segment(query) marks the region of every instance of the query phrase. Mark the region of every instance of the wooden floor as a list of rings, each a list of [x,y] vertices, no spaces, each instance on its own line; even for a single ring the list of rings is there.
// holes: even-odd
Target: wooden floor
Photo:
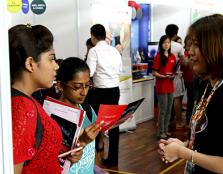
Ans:
[[[119,163],[118,168],[111,168],[106,170],[112,174],[114,173],[125,174],[168,174],[172,173],[177,174],[182,174],[185,162],[184,160],[179,160],[174,163],[168,164],[164,164],[160,159],[157,151],[158,149],[158,142],[156,130],[156,127],[153,120],[152,120],[139,124],[138,123],[136,130],[132,133],[120,133],[119,159]],[[177,131],[173,132],[173,136],[178,138],[182,140],[185,140],[187,136],[187,132],[180,130],[182,131]],[[108,143],[107,138],[105,138],[105,149]],[[102,164],[100,167],[105,168]]]

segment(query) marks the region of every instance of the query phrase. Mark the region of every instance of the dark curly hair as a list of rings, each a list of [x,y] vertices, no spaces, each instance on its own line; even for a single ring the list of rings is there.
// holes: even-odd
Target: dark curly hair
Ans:
[[[45,26],[39,25],[32,26],[30,25],[24,25],[20,24],[13,27],[9,29],[8,33],[9,35],[9,45],[10,65],[11,82],[12,81],[17,78],[20,74],[22,69],[24,68],[26,59],[29,57],[33,57],[33,58],[36,62],[40,61],[40,54],[49,50],[53,45],[53,36],[51,32]]]
[[[60,63],[60,66],[57,75],[57,80],[62,81],[60,82],[67,83],[69,81],[71,81],[78,72],[88,72],[90,76],[90,70],[86,62],[79,58],[75,57],[70,57],[65,59]]]

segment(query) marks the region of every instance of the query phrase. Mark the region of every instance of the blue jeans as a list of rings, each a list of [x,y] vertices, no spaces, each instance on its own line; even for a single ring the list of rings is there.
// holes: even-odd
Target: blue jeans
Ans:
[[[158,102],[159,111],[158,118],[158,122],[159,130],[158,134],[159,134],[163,133],[168,132],[168,128],[170,120],[171,115],[171,111],[173,102],[173,93],[169,94],[157,94]]]

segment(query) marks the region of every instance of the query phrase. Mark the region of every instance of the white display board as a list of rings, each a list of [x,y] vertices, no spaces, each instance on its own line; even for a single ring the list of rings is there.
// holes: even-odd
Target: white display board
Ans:
[[[131,102],[132,100],[133,102],[132,93],[132,77],[130,77],[120,82],[120,97],[119,104],[127,104]],[[121,125],[120,126],[120,131],[122,131],[131,130],[136,128],[136,124],[135,117],[133,117],[133,119],[127,121]]]
[[[133,86],[133,100],[138,100],[142,98],[146,98],[145,99],[141,105],[139,107],[134,114],[136,121],[137,124],[154,118],[154,85],[155,81],[153,76],[149,76],[148,80],[140,82],[134,83]]]
[[[131,64],[130,47],[130,43],[131,27],[130,29],[131,21],[131,12],[132,12],[131,8],[127,6],[127,1],[123,1],[121,2],[117,0],[112,1],[106,0],[95,0],[92,5],[92,24],[99,23],[105,26],[107,32],[110,32],[112,37],[119,36],[120,36],[120,43],[122,47],[122,58],[123,70],[120,79],[120,86],[119,84],[120,92],[120,97],[119,104],[127,104],[133,101],[132,96],[132,73],[131,69],[132,65]],[[131,120],[126,122],[120,126],[120,131],[125,131],[131,129],[135,129],[136,127],[136,123],[134,118]]]

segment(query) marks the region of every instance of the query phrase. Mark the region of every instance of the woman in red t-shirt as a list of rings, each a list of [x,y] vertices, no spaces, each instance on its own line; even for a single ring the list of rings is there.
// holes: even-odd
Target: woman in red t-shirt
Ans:
[[[185,47],[184,45],[185,50],[184,55],[184,62],[182,62],[181,70],[183,71],[183,77],[185,86],[187,93],[187,103],[186,120],[186,124],[189,125],[190,117],[191,117],[194,104],[194,86],[193,82],[194,78],[194,74],[192,66],[192,62],[190,60],[189,49],[191,45],[191,41],[188,36],[186,36],[184,42]]]
[[[62,136],[60,128],[55,121],[48,116],[41,106],[35,99],[31,97],[32,93],[39,89],[52,87],[53,83],[55,79],[58,66],[55,60],[55,53],[53,47],[53,35],[47,28],[41,25],[37,25],[33,26],[29,25],[17,25],[9,29],[9,43],[10,65],[10,69],[12,93],[17,95],[12,95],[12,121],[13,143],[14,174],[61,174],[61,169],[58,160],[58,154],[61,148],[62,140]],[[76,153],[67,158],[72,162],[76,162],[81,157],[81,153]],[[41,133],[41,138],[36,138],[37,133]],[[41,142],[37,141],[41,139]]]
[[[171,110],[173,101],[173,94],[174,90],[173,81],[174,75],[173,70],[176,63],[176,59],[174,55],[172,54],[170,49],[171,47],[171,42],[170,38],[166,35],[165,35],[160,38],[159,45],[159,51],[154,60],[152,68],[152,73],[156,78],[155,92],[156,92],[158,100],[159,111],[158,120],[158,137],[161,138],[166,138],[171,135],[168,131],[169,122],[171,114]]]

